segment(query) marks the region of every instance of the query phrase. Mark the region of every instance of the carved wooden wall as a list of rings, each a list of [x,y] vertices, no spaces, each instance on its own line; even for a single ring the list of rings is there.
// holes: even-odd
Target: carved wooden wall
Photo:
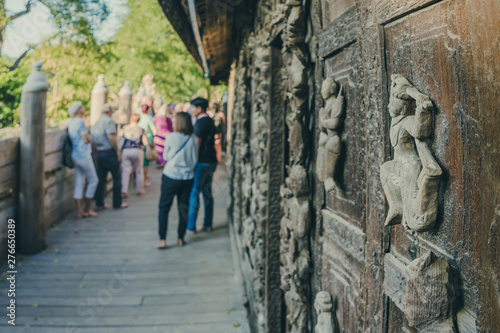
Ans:
[[[494,0],[320,0],[259,1],[253,26],[248,28],[233,73],[235,84],[230,166],[232,238],[237,251],[253,329],[257,332],[313,332],[316,323],[318,332],[500,332],[500,246],[499,242],[500,196],[499,116],[498,97],[500,85],[500,7]]]

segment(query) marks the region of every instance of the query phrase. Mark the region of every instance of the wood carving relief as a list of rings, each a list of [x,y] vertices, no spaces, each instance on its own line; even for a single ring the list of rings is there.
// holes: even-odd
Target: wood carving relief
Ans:
[[[311,226],[310,192],[309,177],[306,165],[308,150],[308,124],[309,120],[307,68],[308,64],[305,40],[306,24],[304,12],[301,1],[289,0],[286,3],[287,8],[282,19],[285,23],[282,53],[286,70],[284,74],[287,81],[287,94],[286,123],[288,128],[289,160],[285,162],[288,172],[288,176],[281,188],[283,215],[280,228],[280,266],[281,288],[285,293],[285,301],[287,309],[287,332],[307,333],[310,316],[309,307],[310,302],[309,281],[311,270],[311,260],[309,238]]]
[[[437,212],[438,187],[442,172],[440,167],[432,155],[425,140],[430,137],[432,130],[432,113],[433,106],[428,96],[421,93],[402,75],[393,74],[390,95],[389,110],[391,118],[390,138],[394,153],[394,159],[382,165],[380,175],[383,187],[389,206],[389,210],[384,225],[392,225],[401,223],[408,229],[419,232],[431,229],[436,222]]]
[[[324,108],[321,108],[319,112],[319,126],[320,130],[319,147],[317,158],[317,167],[316,171],[318,179],[324,183],[325,190],[328,192],[334,191],[341,192],[340,188],[334,178],[338,160],[341,153],[341,140],[338,132],[341,124],[344,105],[343,88],[340,86],[340,91],[337,83],[331,78],[328,78],[322,83],[321,94],[326,103]]]
[[[430,251],[426,251],[422,256],[411,262],[403,273],[406,280],[406,287],[403,299],[403,310],[410,326],[420,328],[424,328],[434,325],[438,322],[445,321],[452,316],[454,307],[454,292],[451,275],[451,267],[445,259],[439,258]],[[453,332],[452,326],[445,330],[440,330],[440,332]]]
[[[315,327],[315,333],[339,333],[338,324],[335,314],[335,304],[332,299],[332,296],[328,292],[324,291],[320,291],[316,296],[314,307],[317,313],[317,323]]]
[[[290,170],[290,175],[286,180],[286,185],[282,186],[281,192],[284,214],[281,224],[281,229],[280,233],[281,241],[281,251],[280,255],[281,267],[281,289],[285,292],[285,296],[288,312],[287,318],[291,326],[293,332],[305,332],[307,328],[308,305],[308,279],[310,271],[309,235],[311,222],[310,214],[309,195],[309,187],[307,171],[301,165],[295,165]]]

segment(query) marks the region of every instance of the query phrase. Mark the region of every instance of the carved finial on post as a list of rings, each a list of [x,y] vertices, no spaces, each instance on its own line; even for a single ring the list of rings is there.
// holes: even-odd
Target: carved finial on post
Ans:
[[[44,168],[45,146],[45,129],[46,99],[49,86],[44,75],[41,71],[42,63],[37,60],[33,65],[33,72],[29,76],[22,90],[21,105],[20,159],[19,164],[20,179],[19,190],[19,218],[17,231],[18,251],[25,254],[32,254],[43,250],[45,243],[44,202]]]
[[[22,89],[23,93],[26,92],[31,92],[46,91],[50,88],[43,73],[41,73],[41,68],[43,63],[39,61],[35,61],[32,66],[33,72],[29,76],[25,84]]]
[[[108,99],[108,88],[104,80],[105,75],[101,74],[98,76],[98,80],[94,87],[92,91],[90,116],[91,118],[91,126],[95,124],[101,116],[101,111],[103,106],[107,103]]]
[[[129,123],[132,112],[132,104],[133,96],[134,92],[130,85],[129,81],[125,81],[122,87],[119,92],[119,109],[112,118],[116,117],[115,121],[117,124],[124,125]]]

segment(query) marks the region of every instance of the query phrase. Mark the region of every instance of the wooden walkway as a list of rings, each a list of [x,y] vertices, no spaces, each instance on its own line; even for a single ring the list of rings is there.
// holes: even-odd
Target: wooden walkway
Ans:
[[[223,167],[219,167],[214,180],[214,193],[216,201],[214,231],[186,237],[187,245],[182,248],[176,246],[177,208],[172,209],[167,240],[168,249],[162,251],[155,248],[157,241],[157,218],[161,171],[151,168],[152,185],[144,197],[137,197],[132,189],[128,202],[132,205],[126,210],[106,210],[96,219],[74,220],[74,213],[49,231],[47,238],[48,247],[43,253],[25,257],[18,266],[16,293],[16,327],[7,324],[8,316],[2,315],[0,321],[0,333],[12,332],[55,333],[62,332],[97,333],[162,332],[175,333],[204,332],[228,332],[249,333],[245,310],[242,304],[240,287],[233,263],[226,216],[227,189]],[[2,307],[9,303],[6,295],[8,285],[4,274],[0,281]],[[2,273],[7,270],[3,264]]]

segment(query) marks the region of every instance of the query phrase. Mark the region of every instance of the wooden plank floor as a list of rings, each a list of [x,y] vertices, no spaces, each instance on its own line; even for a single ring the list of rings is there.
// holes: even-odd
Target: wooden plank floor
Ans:
[[[45,333],[69,332],[90,333],[166,332],[170,333],[209,332],[249,332],[245,310],[242,304],[240,287],[233,263],[227,224],[226,209],[228,199],[224,168],[220,166],[214,178],[214,194],[216,202],[213,232],[186,237],[187,245],[182,248],[177,247],[177,210],[175,205],[171,212],[167,240],[168,249],[162,251],[155,248],[157,241],[157,218],[161,171],[151,167],[152,185],[144,197],[136,197],[132,188],[128,201],[131,205],[128,209],[103,211],[97,219],[74,220],[74,213],[48,232],[47,239],[48,248],[42,253],[24,258],[18,268],[16,295],[16,327],[7,324],[8,317],[3,314],[0,320],[0,332],[22,332]],[[8,287],[4,274],[0,281],[0,305],[8,305],[6,294]],[[202,207],[197,225],[201,226]],[[2,273],[7,270],[4,263]]]

